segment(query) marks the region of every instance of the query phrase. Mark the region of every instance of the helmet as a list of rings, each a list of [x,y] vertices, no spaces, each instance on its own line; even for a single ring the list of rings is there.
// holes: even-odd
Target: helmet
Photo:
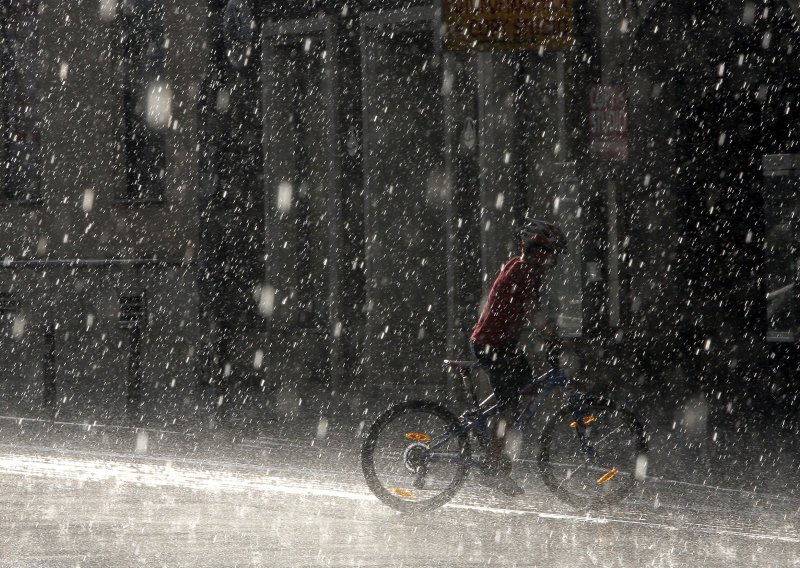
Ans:
[[[528,218],[522,227],[518,232],[518,239],[520,246],[526,249],[531,246],[539,246],[553,252],[560,253],[566,248],[567,242],[566,236],[560,228],[553,224],[542,220]]]

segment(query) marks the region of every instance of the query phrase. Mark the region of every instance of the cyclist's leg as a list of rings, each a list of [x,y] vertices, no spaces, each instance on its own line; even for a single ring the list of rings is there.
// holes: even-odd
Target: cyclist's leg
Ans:
[[[499,419],[493,424],[492,437],[487,448],[486,457],[488,469],[497,469],[505,447],[505,432],[512,428],[521,389],[530,383],[532,376],[532,369],[523,352],[514,346],[502,348],[489,347],[473,344],[473,349],[477,358],[487,372],[498,403],[501,408]]]

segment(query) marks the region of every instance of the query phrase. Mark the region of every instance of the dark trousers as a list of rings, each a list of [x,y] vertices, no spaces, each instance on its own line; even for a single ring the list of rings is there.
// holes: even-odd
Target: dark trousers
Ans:
[[[507,414],[515,412],[521,389],[530,384],[533,379],[533,371],[524,354],[516,345],[498,346],[489,346],[471,342],[472,349],[482,368],[487,371],[496,398],[501,407],[501,411]]]

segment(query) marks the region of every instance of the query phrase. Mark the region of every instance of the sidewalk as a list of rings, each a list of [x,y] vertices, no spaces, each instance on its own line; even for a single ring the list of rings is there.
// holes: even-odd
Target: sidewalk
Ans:
[[[306,454],[313,448],[336,448],[348,455],[349,467],[357,467],[362,433],[391,401],[388,395],[383,400],[367,401],[352,410],[344,400],[302,404],[288,412],[268,414],[260,409],[234,408],[222,415],[211,413],[184,418],[175,425],[132,423],[124,420],[109,423],[32,419],[0,416],[0,443],[6,452],[15,447],[55,451],[84,451],[102,455],[147,459],[154,456],[171,456],[176,459],[195,459],[269,467],[274,462],[291,463],[299,447]],[[669,402],[655,397],[629,395],[627,403],[645,424],[650,448],[648,475],[687,483],[734,488],[791,496],[798,496],[796,477],[800,469],[800,442],[793,432],[767,420],[719,407],[699,394],[685,396],[682,400]],[[463,409],[459,404],[445,402],[456,413]],[[398,389],[393,400],[403,400],[404,394]],[[544,415],[535,420],[542,425]]]

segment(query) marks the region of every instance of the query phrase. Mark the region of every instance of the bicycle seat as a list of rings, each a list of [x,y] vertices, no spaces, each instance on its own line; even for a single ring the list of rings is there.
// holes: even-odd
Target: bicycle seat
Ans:
[[[478,361],[452,360],[444,360],[444,365],[449,368],[455,370],[463,370],[467,371],[481,367]]]

